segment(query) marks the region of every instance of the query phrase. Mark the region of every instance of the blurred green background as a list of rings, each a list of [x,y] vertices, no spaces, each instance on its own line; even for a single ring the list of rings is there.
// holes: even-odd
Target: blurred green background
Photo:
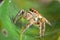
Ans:
[[[4,0],[0,2],[0,40],[21,40],[19,39],[24,40],[60,40],[60,0]],[[18,21],[17,22],[16,26],[13,22],[14,17],[15,17],[19,10],[23,9],[28,10],[30,9],[28,8],[33,8],[39,11],[39,13],[43,15],[45,17],[52,23],[52,27],[50,27],[50,26],[46,24],[46,31],[44,37],[41,37],[40,39],[39,34],[39,29],[33,25],[23,34],[22,33],[22,37],[20,37],[20,30],[26,25],[28,21],[24,20],[26,19],[21,19]]]

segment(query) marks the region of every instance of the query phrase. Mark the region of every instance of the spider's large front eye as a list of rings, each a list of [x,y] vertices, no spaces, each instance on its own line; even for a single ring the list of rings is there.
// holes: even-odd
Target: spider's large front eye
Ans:
[[[32,9],[29,10],[32,12],[34,12],[34,10]]]

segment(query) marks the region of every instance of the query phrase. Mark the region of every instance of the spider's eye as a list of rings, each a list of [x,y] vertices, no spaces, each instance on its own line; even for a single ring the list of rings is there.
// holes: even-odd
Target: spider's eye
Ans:
[[[34,10],[32,9],[29,10],[32,12],[34,12]]]

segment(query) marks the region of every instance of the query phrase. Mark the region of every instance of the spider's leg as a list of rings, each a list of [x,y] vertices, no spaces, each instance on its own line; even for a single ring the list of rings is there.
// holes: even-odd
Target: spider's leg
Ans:
[[[44,18],[47,24],[49,24],[51,26],[53,25],[45,18]]]
[[[25,32],[34,22],[33,21],[29,21],[29,22],[24,29],[21,30],[21,34]]]
[[[43,37],[45,33],[45,21],[43,24],[43,31],[42,29],[43,33]]]
[[[20,10],[22,11],[19,11],[17,15],[15,17],[13,22],[14,22],[15,25],[17,23],[15,22],[19,19],[17,18],[24,13],[24,10]]]
[[[40,38],[42,35],[42,22],[40,22],[39,28],[40,32],[39,31],[40,34]]]

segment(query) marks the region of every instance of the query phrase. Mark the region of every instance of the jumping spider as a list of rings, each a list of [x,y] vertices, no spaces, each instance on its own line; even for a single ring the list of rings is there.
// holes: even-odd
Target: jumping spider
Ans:
[[[32,8],[30,8],[29,11],[25,12],[27,11],[23,10],[19,11],[19,12],[16,16],[14,20],[15,25],[17,23],[15,22],[19,19],[16,19],[20,16],[21,16],[27,20],[28,20],[28,23],[25,27],[21,32],[22,33],[24,33],[30,26],[35,24],[37,27],[38,25],[38,27],[40,31],[39,34],[40,32],[40,37],[43,36],[44,36],[45,30],[45,23],[49,24],[51,27],[51,23],[44,17],[36,10]]]

